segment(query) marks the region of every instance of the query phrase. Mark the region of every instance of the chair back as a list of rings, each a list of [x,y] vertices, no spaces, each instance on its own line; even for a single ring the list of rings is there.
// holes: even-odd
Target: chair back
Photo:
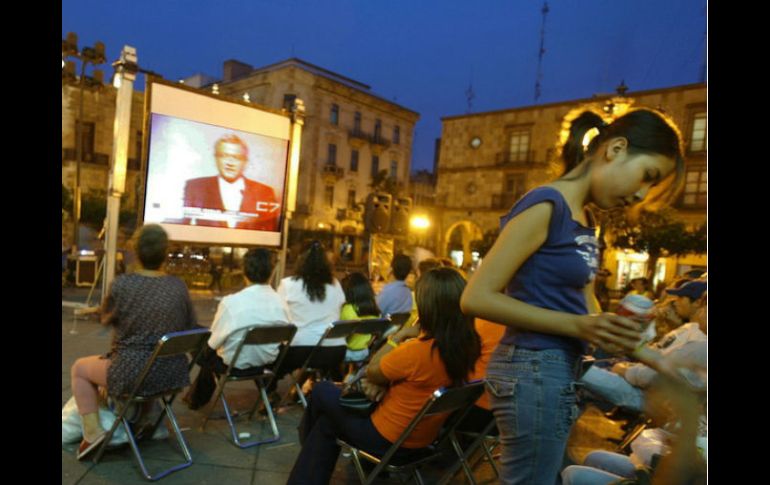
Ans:
[[[391,325],[397,326],[399,328],[405,324],[409,319],[411,315],[409,311],[404,313],[395,313],[390,315]]]
[[[378,318],[376,319],[361,319],[359,325],[355,329],[355,333],[364,334],[375,334],[382,335],[392,325],[392,321],[387,318]]]
[[[270,365],[275,369],[277,369],[284,357],[297,330],[296,325],[290,324],[288,325],[278,325],[264,326],[258,325],[245,328],[238,331],[245,333],[241,341],[237,347],[227,371],[227,377],[229,378],[231,372],[239,357],[244,346],[249,345],[262,345],[278,343],[283,345],[275,361]]]

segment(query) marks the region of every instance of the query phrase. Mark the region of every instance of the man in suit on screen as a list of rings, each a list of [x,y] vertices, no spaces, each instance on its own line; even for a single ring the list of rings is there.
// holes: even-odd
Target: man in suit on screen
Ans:
[[[185,186],[184,195],[185,218],[188,223],[201,226],[225,227],[269,231],[279,231],[281,201],[276,195],[272,187],[244,177],[243,173],[248,161],[248,147],[236,134],[226,134],[215,142],[215,158],[219,175],[188,180]]]

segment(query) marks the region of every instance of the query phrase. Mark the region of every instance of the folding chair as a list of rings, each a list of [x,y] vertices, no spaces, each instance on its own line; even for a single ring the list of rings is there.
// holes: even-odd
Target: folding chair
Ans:
[[[490,421],[480,432],[476,433],[461,431],[456,431],[456,434],[471,436],[475,439],[464,451],[455,449],[455,451],[458,455],[459,460],[452,465],[438,483],[444,485],[450,482],[461,466],[466,463],[467,468],[463,467],[469,482],[474,485],[476,484],[474,476],[468,473],[468,469],[473,470],[478,462],[469,463],[470,457],[481,447],[483,454],[481,458],[485,458],[490,464],[494,472],[496,477],[499,477],[499,470],[491,453],[500,442],[495,419],[491,419]]]
[[[411,313],[407,312],[405,313],[397,313],[388,315],[385,317],[390,319],[390,324],[386,330],[379,337],[375,339],[370,347],[370,355],[384,344],[387,338],[388,337],[396,332],[409,320]]]
[[[347,443],[341,439],[336,440],[338,445],[350,451],[357,472],[362,484],[369,485],[375,480],[380,472],[385,471],[397,473],[409,472],[418,484],[425,484],[418,470],[419,466],[440,456],[438,444],[445,439],[449,439],[459,456],[463,456],[456,439],[455,429],[465,415],[468,410],[484,391],[484,380],[478,380],[462,386],[447,388],[442,388],[435,391],[399,437],[382,457],[378,457]],[[424,417],[447,413],[451,413],[459,410],[455,420],[435,443],[427,448],[397,457],[396,453],[401,450],[401,446]],[[368,476],[364,473],[361,462],[361,457],[376,465]],[[466,462],[461,462],[467,474],[472,474]]]
[[[354,333],[363,334],[370,334],[374,337],[371,340],[372,344],[369,345],[369,351],[367,356],[363,359],[359,361],[351,361],[359,368],[367,364],[371,358],[374,352],[374,348],[373,343],[378,341],[387,331],[392,325],[391,319],[387,317],[383,318],[373,319],[361,319],[359,326],[357,326]]]
[[[126,432],[135,458],[146,480],[155,481],[171,473],[190,466],[192,462],[192,458],[185,440],[180,430],[171,406],[173,399],[183,388],[170,389],[150,395],[142,395],[138,394],[154,363],[160,359],[189,353],[193,355],[193,363],[210,336],[210,331],[205,328],[168,333],[162,336],[159,340],[153,352],[136,381],[130,394],[119,397],[116,401],[118,409],[114,423],[106,435],[94,459],[95,464],[99,462],[118,425],[122,424]],[[184,462],[164,470],[154,475],[150,474],[139,451],[136,440],[126,415],[132,404],[139,404],[157,399],[161,402],[163,411],[154,424],[155,428],[160,422],[164,413],[171,424],[176,438],[185,458]]]
[[[233,365],[227,366],[227,371],[218,377],[217,386],[209,410],[202,424],[201,429],[205,427],[218,399],[221,399],[228,424],[230,428],[234,444],[243,449],[261,444],[278,441],[280,436],[271,404],[268,398],[266,390],[271,384],[275,376],[274,372],[281,364],[289,348],[289,344],[297,331],[296,325],[279,325],[277,326],[256,326],[243,329],[244,335],[233,356],[232,363],[236,363],[243,347],[249,345],[261,345],[277,343],[281,343],[281,349],[275,361],[269,367],[262,366],[245,369],[237,369]],[[261,401],[265,407],[273,434],[269,439],[241,442],[234,423],[234,417],[225,398],[224,389],[227,382],[250,380],[255,381],[259,390]],[[248,419],[251,419],[260,402],[259,398],[248,414]]]
[[[300,370],[298,379],[294,379],[294,384],[298,395],[304,408],[307,409],[307,401],[301,387],[302,378],[307,373],[321,371],[321,369],[311,368],[310,364],[313,358],[321,347],[324,340],[331,339],[344,338],[353,333],[373,333],[380,325],[384,325],[382,321],[389,321],[386,319],[378,319],[360,320],[341,320],[330,323],[321,338],[311,351]],[[367,326],[360,326],[365,323]]]

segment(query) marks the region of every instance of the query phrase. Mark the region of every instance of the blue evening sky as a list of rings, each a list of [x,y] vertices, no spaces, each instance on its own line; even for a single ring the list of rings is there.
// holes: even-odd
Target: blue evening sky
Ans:
[[[466,89],[473,85],[472,113],[532,105],[537,68],[543,1],[525,0],[129,0],[120,1],[62,0],[62,36],[71,31],[78,33],[80,48],[100,40],[106,44],[108,61],[116,60],[123,45],[135,46],[140,66],[174,80],[201,72],[221,79],[223,61],[233,58],[258,67],[294,56],[369,85],[374,93],[421,114],[415,129],[412,169],[432,169],[435,139],[441,136],[441,117],[467,113]],[[612,91],[623,80],[634,91],[700,82],[705,54],[706,0],[549,0],[540,98],[538,104],[581,98]]]

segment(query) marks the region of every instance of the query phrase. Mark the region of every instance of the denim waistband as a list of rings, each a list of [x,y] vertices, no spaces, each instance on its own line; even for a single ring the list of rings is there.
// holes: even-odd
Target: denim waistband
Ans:
[[[570,351],[563,349],[548,349],[538,350],[522,348],[512,344],[508,344],[500,343],[494,353],[492,360],[499,362],[502,360],[510,363],[533,362],[561,364],[571,367],[576,376],[581,366],[583,356],[579,353]]]

